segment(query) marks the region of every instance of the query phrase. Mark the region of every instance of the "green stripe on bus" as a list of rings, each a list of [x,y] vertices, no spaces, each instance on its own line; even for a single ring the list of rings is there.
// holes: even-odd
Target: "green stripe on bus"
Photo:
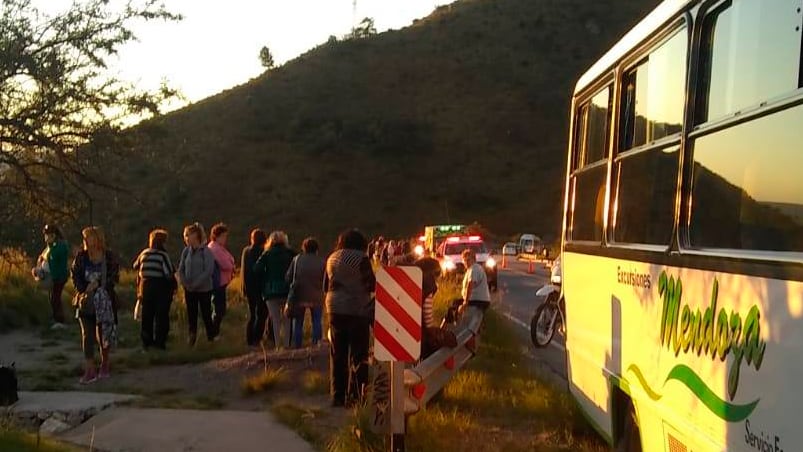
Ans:
[[[739,422],[747,418],[753,411],[759,402],[760,398],[748,404],[740,405],[729,403],[718,397],[690,367],[681,364],[674,367],[669,373],[663,385],[673,379],[683,384],[716,416],[728,422]],[[628,368],[635,376],[646,393],[655,402],[663,396],[650,387],[639,368],[635,364],[631,364]]]

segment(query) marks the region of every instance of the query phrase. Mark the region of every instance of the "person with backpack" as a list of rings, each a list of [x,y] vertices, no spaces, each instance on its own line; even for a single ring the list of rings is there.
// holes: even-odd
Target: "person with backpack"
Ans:
[[[270,234],[265,250],[254,266],[254,272],[262,282],[262,295],[270,316],[270,321],[272,325],[276,350],[290,344],[283,341],[284,323],[284,309],[289,291],[289,285],[286,279],[286,275],[295,254],[288,246],[288,240],[286,234],[281,231],[274,231]],[[264,322],[268,313],[262,312],[259,319],[260,323]]]
[[[62,301],[63,290],[69,278],[69,246],[58,227],[48,223],[43,229],[43,234],[46,247],[40,256],[36,267],[31,271],[35,279],[49,281],[49,297],[52,313],[52,324],[51,329],[65,329],[65,320]]]
[[[302,253],[296,256],[288,270],[286,278],[290,284],[292,296],[288,297],[288,310],[291,314],[290,318],[291,330],[291,343],[296,348],[301,348],[303,341],[304,321],[306,310],[310,310],[312,326],[312,346],[318,345],[322,338],[323,283],[325,268],[325,260],[318,255],[319,244],[314,238],[310,237],[304,240],[302,244]]]
[[[166,350],[166,344],[169,332],[170,323],[169,314],[174,294],[177,288],[174,268],[166,249],[168,234],[164,229],[155,229],[149,233],[149,246],[140,253],[133,265],[133,269],[137,272],[137,290],[140,296],[142,310],[141,317],[141,337],[143,349],[148,350],[153,347],[159,350]]]
[[[97,227],[87,227],[82,230],[84,248],[76,256],[71,267],[72,279],[76,292],[73,302],[82,333],[82,346],[85,362],[83,375],[79,381],[80,384],[90,384],[97,380],[110,377],[110,350],[117,345],[117,315],[118,303],[115,286],[119,281],[119,264],[115,254],[107,249],[105,239],[101,229]],[[99,369],[95,368],[95,346],[100,349],[101,360]]]
[[[212,301],[214,310],[213,317],[213,323],[216,337],[220,334],[221,325],[227,309],[227,287],[232,279],[235,266],[235,260],[232,254],[227,250],[227,244],[229,231],[227,226],[221,222],[212,227],[210,236],[211,240],[207,246],[214,256],[215,264],[215,269],[213,272],[213,278]]]
[[[211,298],[212,294],[212,277],[215,265],[215,257],[206,245],[206,236],[203,226],[197,222],[185,227],[183,235],[186,246],[182,251],[177,274],[179,281],[184,289],[185,304],[187,311],[189,331],[188,344],[193,347],[197,340],[198,317],[199,311],[205,327],[207,338],[210,342],[215,340],[216,334],[212,318]]]

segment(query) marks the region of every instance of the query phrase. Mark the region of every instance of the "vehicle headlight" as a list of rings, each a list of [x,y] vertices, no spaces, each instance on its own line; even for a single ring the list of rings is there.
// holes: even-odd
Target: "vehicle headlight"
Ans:
[[[485,263],[488,268],[494,268],[496,265],[496,261],[491,257],[489,257],[486,261],[486,263]]]
[[[451,271],[456,269],[456,264],[451,260],[444,260],[442,264],[442,268],[446,271]]]
[[[422,256],[424,253],[424,249],[422,245],[416,245],[414,249],[415,254],[419,256]]]

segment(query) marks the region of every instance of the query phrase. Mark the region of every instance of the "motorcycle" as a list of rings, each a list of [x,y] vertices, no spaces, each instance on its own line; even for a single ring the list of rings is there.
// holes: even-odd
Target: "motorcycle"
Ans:
[[[539,349],[548,346],[559,329],[563,335],[565,331],[565,302],[562,296],[561,289],[562,276],[560,260],[560,256],[558,256],[553,263],[550,279],[550,283],[544,286],[536,292],[536,298],[544,301],[537,307],[531,320],[530,328],[532,344]]]

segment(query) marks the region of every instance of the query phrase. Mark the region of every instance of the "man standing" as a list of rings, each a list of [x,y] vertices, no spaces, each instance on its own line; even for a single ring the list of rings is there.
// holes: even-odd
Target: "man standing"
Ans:
[[[483,268],[476,261],[476,256],[473,250],[467,249],[462,252],[463,261],[466,267],[466,272],[463,279],[462,288],[463,304],[460,309],[464,311],[467,306],[475,306],[485,311],[490,306],[491,300],[487,277]]]

